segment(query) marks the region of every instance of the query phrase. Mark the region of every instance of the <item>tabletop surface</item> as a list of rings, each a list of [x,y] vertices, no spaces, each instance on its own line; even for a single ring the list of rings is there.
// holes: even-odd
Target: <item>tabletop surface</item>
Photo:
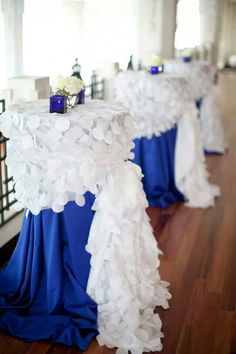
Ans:
[[[80,205],[86,190],[96,194],[99,185],[103,183],[109,171],[116,164],[118,165],[128,158],[133,156],[130,152],[133,146],[132,139],[132,120],[127,110],[120,104],[110,104],[103,101],[92,101],[79,106],[65,114],[49,114],[48,109],[48,101],[27,102],[14,105],[1,115],[0,122],[0,129],[6,138],[10,138],[8,145],[8,156],[6,161],[13,175],[16,186],[16,197],[23,207],[26,207],[36,214],[43,208],[51,208],[55,211],[61,211],[69,200],[76,200]]]
[[[126,107],[128,108],[134,120],[135,126],[135,136],[139,137],[143,136],[150,137],[153,135],[159,135],[174,126],[187,110],[191,109],[195,110],[194,103],[194,97],[189,82],[183,77],[177,74],[168,73],[164,73],[153,75],[145,71],[129,72],[131,71],[123,71],[117,77],[115,83],[117,101],[122,103]]]
[[[205,61],[200,61],[194,60],[188,63],[184,63],[181,59],[170,59],[165,61],[165,71],[172,74],[176,73],[187,79],[190,85],[195,98],[195,99],[199,99],[205,97],[213,85],[216,72],[216,69],[207,62]]]

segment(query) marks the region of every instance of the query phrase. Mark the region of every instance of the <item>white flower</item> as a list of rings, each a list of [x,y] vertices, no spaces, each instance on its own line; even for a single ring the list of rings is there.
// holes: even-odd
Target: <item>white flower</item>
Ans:
[[[158,66],[163,65],[163,60],[161,56],[156,55],[152,55],[150,59],[149,64],[151,66]]]
[[[64,77],[60,76],[58,77],[52,81],[52,91],[55,93],[60,93],[66,95],[73,95],[77,94],[84,88],[84,84],[82,80],[81,80],[76,77]]]
[[[192,55],[192,51],[189,49],[184,49],[182,52],[182,56],[185,57],[191,57]]]
[[[53,92],[57,92],[59,90],[63,90],[64,88],[64,78],[61,76],[59,76],[53,80],[52,83],[52,90]]]

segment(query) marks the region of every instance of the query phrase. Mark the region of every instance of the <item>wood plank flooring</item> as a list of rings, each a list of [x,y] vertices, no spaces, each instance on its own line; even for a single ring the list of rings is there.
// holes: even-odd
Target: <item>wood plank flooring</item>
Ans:
[[[163,354],[236,354],[236,189],[235,185],[236,177],[236,100],[232,97],[236,90],[236,75],[230,74],[220,74],[219,83],[221,91],[221,104],[227,136],[229,143],[229,152],[223,156],[212,156],[207,158],[208,165],[212,181],[221,187],[222,195],[218,200],[215,207],[205,210],[188,208],[183,205],[174,205],[169,209],[165,211],[155,208],[148,210],[156,237],[164,254],[161,260],[160,271],[163,279],[168,280],[171,284],[170,288],[173,298],[170,303],[170,310],[158,310],[163,321],[164,341]],[[33,343],[25,343],[0,333],[0,354],[76,354],[83,353],[74,347],[68,347],[47,342]],[[115,350],[99,347],[94,339],[85,354],[114,354]]]

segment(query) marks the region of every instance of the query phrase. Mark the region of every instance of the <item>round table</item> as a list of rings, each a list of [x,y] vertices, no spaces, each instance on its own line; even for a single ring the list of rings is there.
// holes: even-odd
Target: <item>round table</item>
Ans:
[[[134,162],[140,166],[144,175],[143,184],[150,206],[168,207],[172,202],[185,199],[190,207],[208,207],[214,205],[215,197],[219,195],[218,187],[208,184],[207,173],[204,161],[203,146],[200,124],[198,118],[198,112],[195,105],[191,87],[187,80],[179,75],[166,73],[156,75],[152,75],[144,71],[132,72],[128,71],[118,74],[115,84],[117,100],[126,106],[134,118],[135,129],[134,138],[135,146],[134,150],[135,155]]]
[[[170,59],[165,61],[165,71],[169,73],[175,73],[185,78],[188,82],[191,88],[196,104],[199,109],[203,135],[204,149],[209,153],[224,153],[227,147],[225,140],[223,127],[218,104],[218,96],[219,94],[217,86],[214,84],[216,72],[215,68],[205,61],[192,61],[188,63],[183,62],[181,59]]]
[[[26,103],[10,107],[0,118],[0,130],[9,138],[7,164],[11,168],[15,182],[16,196],[19,202],[26,210],[19,241],[8,265],[0,274],[0,329],[22,339],[31,341],[48,339],[69,345],[77,345],[81,350],[85,350],[93,337],[97,336],[99,344],[119,348],[117,353],[132,353],[161,350],[161,321],[158,314],[154,312],[155,306],[169,307],[167,300],[171,297],[168,291],[168,283],[161,281],[157,269],[159,265],[158,257],[160,252],[155,241],[146,211],[147,203],[142,187],[140,169],[130,161],[133,135],[132,121],[126,109],[122,106],[99,101],[92,101],[70,111],[64,115],[48,113],[48,102]]]

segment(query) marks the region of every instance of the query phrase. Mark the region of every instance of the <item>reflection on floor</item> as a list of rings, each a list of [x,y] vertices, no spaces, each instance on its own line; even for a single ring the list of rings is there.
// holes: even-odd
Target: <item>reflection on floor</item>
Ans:
[[[161,274],[163,278],[171,283],[172,298],[170,311],[159,311],[163,320],[163,329],[165,336],[163,341],[164,347],[162,354],[231,354],[236,353],[236,216],[236,190],[235,186],[236,176],[236,100],[234,99],[236,90],[236,74],[228,73],[221,73],[219,77],[219,83],[221,91],[221,104],[227,136],[229,143],[229,152],[223,157],[215,156],[207,157],[208,166],[211,173],[211,181],[221,186],[222,195],[217,201],[215,208],[205,210],[197,209],[190,209],[182,205],[175,205],[166,211],[160,211],[157,207],[148,210],[155,233],[155,235],[164,254],[161,260]],[[81,352],[76,349],[47,342],[33,343],[26,343],[9,337],[0,333],[0,354],[64,354],[77,354]],[[114,354],[115,350],[104,348],[100,348],[94,340],[85,354]]]

